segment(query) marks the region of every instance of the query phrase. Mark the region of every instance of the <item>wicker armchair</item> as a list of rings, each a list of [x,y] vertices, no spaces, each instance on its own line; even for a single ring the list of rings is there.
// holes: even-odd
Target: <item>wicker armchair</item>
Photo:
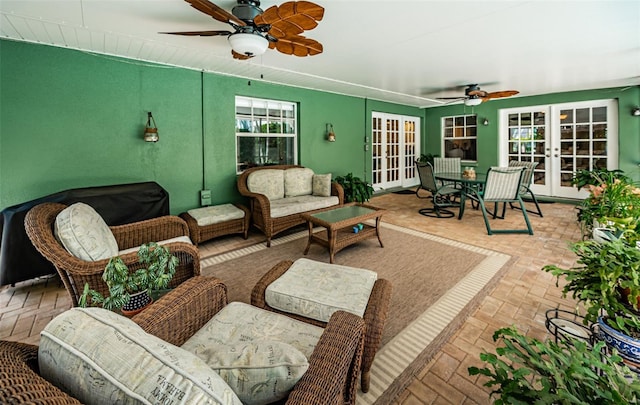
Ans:
[[[332,317],[309,361],[309,368],[290,394],[286,405],[336,405],[354,401],[357,373],[352,372],[360,367],[364,329],[364,323],[359,317],[341,311]],[[181,345],[193,334],[207,323],[209,319],[227,304],[226,287],[219,280],[212,277],[197,276],[188,280],[160,299],[144,311],[131,318],[147,332],[176,345]],[[0,403],[76,404],[80,403],[50,383],[38,374],[37,358],[38,346],[0,340]]]
[[[275,218],[271,217],[271,207],[269,199],[264,194],[254,193],[249,190],[247,184],[247,179],[250,174],[256,170],[271,169],[277,169],[284,170],[290,168],[303,167],[296,165],[275,165],[271,166],[255,167],[246,170],[237,177],[237,187],[240,194],[250,199],[250,205],[251,217],[253,225],[265,234],[267,238],[267,246],[271,246],[271,240],[273,236],[283,231],[298,225],[306,223],[300,213]],[[331,182],[331,195],[339,197],[339,205],[343,205],[344,201],[344,191],[341,185],[336,182]],[[308,212],[316,212],[323,211],[323,209]]]
[[[78,300],[86,282],[93,289],[100,292],[104,296],[108,296],[108,288],[102,277],[104,269],[109,260],[87,261],[77,258],[69,253],[54,236],[53,227],[56,217],[67,205],[55,203],[44,203],[31,208],[25,218],[25,228],[28,236],[35,247],[42,255],[54,265],[62,280],[70,297],[73,306],[78,306]],[[176,216],[164,216],[134,223],[110,227],[120,250],[137,247],[145,243],[165,240],[181,236],[189,236],[189,230],[185,221]],[[172,288],[192,277],[200,274],[200,265],[198,249],[189,243],[177,242],[166,245],[179,261],[175,274],[168,287]],[[137,251],[120,256],[132,272],[141,267],[138,262]]]

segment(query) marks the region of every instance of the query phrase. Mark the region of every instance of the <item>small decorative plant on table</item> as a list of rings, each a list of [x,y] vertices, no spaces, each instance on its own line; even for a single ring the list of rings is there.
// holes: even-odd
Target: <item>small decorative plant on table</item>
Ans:
[[[120,257],[116,256],[109,260],[102,277],[109,289],[109,295],[105,297],[85,284],[83,292],[79,300],[79,306],[84,307],[90,305],[101,306],[106,309],[111,310],[121,309],[123,314],[131,316],[140,311],[152,302],[151,291],[165,289],[175,274],[178,259],[172,255],[167,247],[153,242],[141,245],[138,251],[139,262],[143,267],[133,271],[128,268]]]

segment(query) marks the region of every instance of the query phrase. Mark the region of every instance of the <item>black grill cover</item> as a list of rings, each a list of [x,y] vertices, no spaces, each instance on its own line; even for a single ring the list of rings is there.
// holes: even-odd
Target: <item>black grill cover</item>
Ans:
[[[110,226],[125,224],[170,214],[169,196],[166,190],[155,182],[137,183],[66,190],[7,208],[0,213],[0,286],[27,280],[38,277],[55,273],[55,268],[33,246],[25,231],[24,220],[29,209],[38,204],[45,202],[58,202],[68,205],[78,202],[83,202],[93,207]]]

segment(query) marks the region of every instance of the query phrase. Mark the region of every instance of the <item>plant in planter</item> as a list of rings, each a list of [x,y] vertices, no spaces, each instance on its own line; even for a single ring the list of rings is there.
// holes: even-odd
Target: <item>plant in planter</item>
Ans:
[[[351,173],[346,174],[348,175],[336,177],[335,181],[341,185],[344,190],[345,202],[357,202],[362,203],[369,200],[373,194],[374,190],[370,184],[356,176]]]
[[[576,173],[573,179],[573,184],[580,188],[587,188],[590,194],[579,207],[578,217],[584,237],[591,238],[595,222],[607,227],[617,234],[630,230],[636,229],[640,220],[640,189],[633,184],[632,180],[618,170],[612,171],[604,170],[588,171],[584,170]]]
[[[489,378],[484,385],[493,389],[492,394],[500,397],[494,404],[626,404],[637,403],[640,399],[640,380],[630,372],[626,366],[620,364],[621,358],[616,354],[609,356],[601,356],[604,342],[598,342],[592,347],[585,341],[573,339],[556,343],[551,340],[542,341],[522,335],[514,327],[496,330],[493,336],[494,341],[502,340],[502,345],[496,349],[496,354],[486,352],[479,355],[486,364],[485,368],[468,367],[469,375],[482,375]]]
[[[428,153],[430,154],[421,154],[419,158],[416,160],[420,163],[430,163],[432,166],[434,163],[434,158],[439,156],[440,155],[435,155]]]
[[[83,292],[79,300],[79,305],[83,307],[90,305],[100,305],[107,310],[122,309],[123,313],[140,310],[134,307],[136,303],[143,307],[151,302],[150,294],[152,290],[165,289],[175,274],[178,259],[172,255],[167,247],[152,242],[140,246],[138,253],[139,262],[143,267],[132,272],[118,256],[111,258],[106,266],[102,277],[109,289],[109,295],[104,297],[99,292],[89,288],[89,284],[85,284]]]
[[[561,268],[555,265],[547,265],[542,269],[554,275],[558,281],[562,277],[567,281],[562,290],[564,298],[570,293],[573,298],[577,300],[577,306],[583,304],[585,309],[584,320],[585,324],[599,323],[602,334],[612,329],[619,332],[626,337],[624,344],[617,347],[624,358],[635,363],[640,362],[640,315],[639,311],[640,298],[640,250],[623,238],[603,243],[591,240],[574,243],[571,247],[578,257],[577,266],[567,269]],[[606,341],[614,346],[613,337],[605,335]]]

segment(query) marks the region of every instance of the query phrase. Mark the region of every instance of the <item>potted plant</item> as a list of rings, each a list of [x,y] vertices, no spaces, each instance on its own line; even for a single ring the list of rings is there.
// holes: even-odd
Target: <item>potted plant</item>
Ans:
[[[601,356],[604,342],[598,342],[592,347],[588,342],[572,338],[557,343],[551,340],[542,341],[522,335],[514,327],[498,329],[493,336],[494,341],[502,340],[502,345],[496,349],[496,354],[487,352],[481,353],[479,358],[487,364],[482,368],[473,366],[468,368],[469,375],[483,375],[489,379],[484,385],[493,389],[491,396],[495,395],[501,397],[494,404],[625,404],[637,403],[640,399],[640,379],[632,374],[628,368],[620,363],[621,358],[615,352],[610,356]]]
[[[138,253],[139,263],[144,267],[131,271],[119,256],[111,258],[106,266],[102,277],[109,289],[109,295],[105,297],[97,291],[90,289],[88,284],[85,284],[83,292],[79,300],[79,305],[83,307],[89,305],[99,305],[108,310],[120,309],[126,315],[131,315],[140,311],[152,302],[150,294],[152,290],[165,289],[175,274],[178,259],[172,255],[167,247],[152,242],[140,246]]]
[[[374,190],[370,184],[356,176],[351,173],[346,174],[348,175],[336,177],[335,181],[343,186],[344,192],[345,202],[357,202],[362,203],[369,200],[373,194]]]
[[[637,229],[640,218],[640,189],[634,185],[631,179],[626,176],[619,170],[610,171],[606,170],[600,170],[588,171],[584,170],[576,173],[572,182],[579,188],[587,188],[590,195],[583,201],[579,207],[578,219],[585,238],[591,238],[594,228],[605,227],[609,229],[618,236],[624,231]]]
[[[640,303],[640,249],[623,237],[602,243],[590,240],[575,243],[571,247],[578,257],[577,265],[567,269],[552,265],[545,266],[543,270],[556,276],[557,280],[564,278],[566,282],[562,291],[565,298],[569,293],[577,302],[577,308],[583,305],[585,310],[584,319],[585,324],[598,324],[601,336],[612,346],[616,347],[627,361],[640,365],[640,313],[638,312]],[[637,240],[634,235],[631,240]]]

